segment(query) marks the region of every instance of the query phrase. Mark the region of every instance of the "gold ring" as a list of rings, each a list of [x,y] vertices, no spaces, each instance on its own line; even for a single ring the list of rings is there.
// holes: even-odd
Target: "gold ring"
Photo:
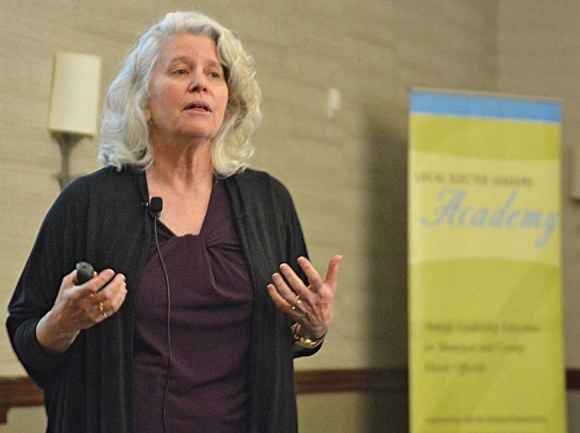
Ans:
[[[291,307],[291,310],[295,310],[299,305],[301,303],[301,299],[299,295],[297,295],[297,299],[295,304]]]
[[[102,314],[105,319],[108,317],[104,310],[104,307],[103,302],[99,302],[99,310],[101,314]]]

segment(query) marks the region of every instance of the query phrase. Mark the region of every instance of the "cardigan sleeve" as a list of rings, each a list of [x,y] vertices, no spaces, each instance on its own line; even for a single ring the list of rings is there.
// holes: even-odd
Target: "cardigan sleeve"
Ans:
[[[282,222],[282,227],[279,228],[283,230],[282,236],[285,247],[286,262],[295,270],[302,280],[307,281],[306,276],[297,265],[296,261],[301,255],[308,258],[308,254],[303,232],[301,226],[292,197],[286,187],[276,179],[272,177],[270,177],[275,193],[276,208],[278,213],[276,220]]]
[[[297,259],[302,256],[308,258],[308,253],[304,236],[297,212],[292,198],[288,190],[280,183],[276,180],[274,180],[277,186],[277,199],[281,204],[280,208],[284,215],[279,215],[279,220],[285,222],[285,227],[286,263],[289,264],[306,285],[310,283],[302,270],[297,264]],[[323,342],[312,348],[306,347],[294,342],[293,358],[297,358],[306,356],[310,356],[318,352],[322,346]]]
[[[72,185],[60,195],[47,214],[42,224],[33,247],[8,306],[9,313],[6,324],[11,343],[20,361],[33,380],[43,388],[50,386],[57,370],[66,362],[67,354],[55,356],[44,349],[37,340],[36,329],[39,321],[54,305],[63,277],[73,269],[64,268],[67,263],[75,263],[76,249],[74,232],[83,225],[81,221],[72,222],[71,216],[75,214],[79,197],[84,196],[79,191],[79,185]]]

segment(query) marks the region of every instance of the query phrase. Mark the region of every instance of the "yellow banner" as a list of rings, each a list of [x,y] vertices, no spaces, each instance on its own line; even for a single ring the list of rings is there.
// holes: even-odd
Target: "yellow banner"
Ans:
[[[560,104],[552,101],[426,91],[416,91],[411,94],[409,169],[409,288],[411,433],[562,433],[566,431],[561,284],[560,154]]]

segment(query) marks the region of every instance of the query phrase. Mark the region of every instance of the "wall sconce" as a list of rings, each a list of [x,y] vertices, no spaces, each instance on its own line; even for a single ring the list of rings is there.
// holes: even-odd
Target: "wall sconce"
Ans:
[[[55,175],[59,182],[62,190],[77,176],[71,176],[69,169],[70,154],[74,146],[85,136],[94,136],[97,131],[98,105],[100,89],[101,61],[100,57],[92,55],[68,52],[57,52],[54,58],[52,86],[48,123],[48,128],[59,143],[62,158],[60,174]]]

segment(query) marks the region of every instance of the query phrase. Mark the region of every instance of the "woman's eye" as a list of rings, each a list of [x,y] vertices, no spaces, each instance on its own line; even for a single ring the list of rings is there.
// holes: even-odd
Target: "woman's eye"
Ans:
[[[221,76],[221,74],[220,73],[216,71],[211,71],[209,75],[213,78],[220,78]]]
[[[173,73],[173,74],[178,75],[185,75],[189,72],[185,69],[181,68],[182,69],[175,70]]]

